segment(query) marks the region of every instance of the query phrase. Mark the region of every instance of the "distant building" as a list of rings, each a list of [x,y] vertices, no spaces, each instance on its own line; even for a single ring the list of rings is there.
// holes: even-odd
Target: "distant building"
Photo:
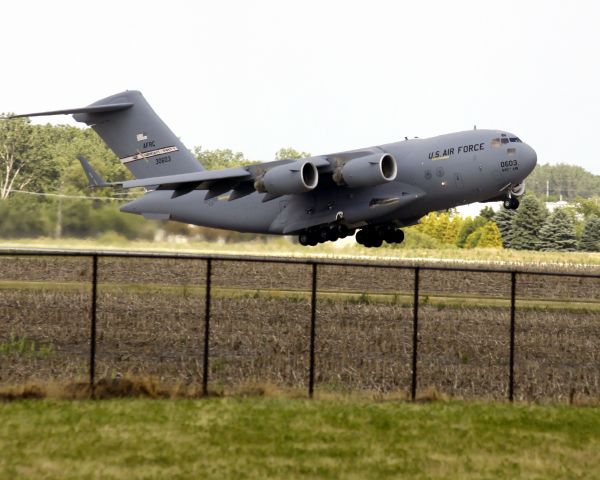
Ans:
[[[502,208],[502,202],[497,202],[481,203],[477,202],[479,203],[474,203],[463,205],[456,207],[458,214],[464,218],[469,217],[476,218],[474,217],[478,216],[481,210],[486,207],[491,207],[495,212]]]
[[[479,215],[480,211],[487,206],[492,208],[496,213],[502,206],[502,202],[490,202],[488,203],[475,203],[463,205],[456,208],[458,214],[465,218],[469,216],[473,218]],[[563,200],[555,202],[545,202],[545,206],[551,214],[555,209],[564,207],[569,206],[569,203]]]
[[[569,203],[563,200],[559,200],[561,201],[553,202],[546,202],[545,205],[549,212],[552,213],[555,209],[560,208],[562,208],[569,205]]]

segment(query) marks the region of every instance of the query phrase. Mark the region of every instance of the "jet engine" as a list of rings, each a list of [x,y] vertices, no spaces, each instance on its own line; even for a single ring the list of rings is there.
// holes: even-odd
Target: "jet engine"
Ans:
[[[392,181],[396,178],[397,172],[397,165],[393,156],[388,153],[383,154],[373,154],[363,157],[353,159],[340,166],[336,167],[333,176],[334,181],[339,185],[346,185],[352,188],[361,187],[370,187]]]
[[[308,161],[296,161],[271,168],[262,176],[255,181],[255,189],[259,192],[266,192],[271,194],[280,195],[296,194],[311,191],[318,185],[318,171],[314,164]]]
[[[525,183],[522,183],[512,186],[511,190],[511,194],[517,197],[520,197],[525,194]]]

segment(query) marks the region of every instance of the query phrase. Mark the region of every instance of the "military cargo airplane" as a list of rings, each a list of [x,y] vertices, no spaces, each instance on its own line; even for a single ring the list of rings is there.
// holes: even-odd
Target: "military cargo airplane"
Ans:
[[[356,234],[356,242],[368,247],[380,247],[383,242],[400,243],[405,238],[401,228],[415,224],[427,213],[473,202],[503,201],[505,208],[516,209],[525,190],[523,181],[533,170],[537,161],[536,152],[512,133],[498,130],[472,130],[425,138],[416,138],[360,149],[298,159],[287,159],[221,170],[206,170],[158,116],[139,91],[124,91],[81,108],[16,115],[10,118],[68,114],[94,129],[136,179],[110,183],[105,182],[84,158],[79,158],[91,187],[146,188],[146,194],[122,206],[121,211],[138,214],[150,219],[171,220],[210,227],[265,234],[297,235],[300,244],[310,246]]]

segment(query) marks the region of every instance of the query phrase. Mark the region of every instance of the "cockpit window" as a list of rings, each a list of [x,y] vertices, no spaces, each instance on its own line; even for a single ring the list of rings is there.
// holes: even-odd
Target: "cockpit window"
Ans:
[[[494,148],[499,148],[501,145],[511,143],[522,143],[522,141],[517,137],[509,137],[508,138],[506,134],[501,134],[501,137],[495,138],[491,140],[491,147]]]

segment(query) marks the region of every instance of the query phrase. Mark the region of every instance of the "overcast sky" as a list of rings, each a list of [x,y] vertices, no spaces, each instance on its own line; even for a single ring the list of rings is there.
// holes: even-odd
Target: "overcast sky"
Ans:
[[[0,111],[21,112],[83,106],[110,94],[129,89],[141,90],[152,106],[188,147],[231,148],[254,160],[271,160],[278,149],[285,146],[319,154],[401,140],[406,136],[429,136],[474,128],[497,128],[512,131],[537,150],[539,163],[572,163],[600,175],[597,134],[600,129],[600,1],[375,1],[178,1],[19,1],[2,2],[0,9],[1,42]],[[70,117],[40,120],[74,124]]]

